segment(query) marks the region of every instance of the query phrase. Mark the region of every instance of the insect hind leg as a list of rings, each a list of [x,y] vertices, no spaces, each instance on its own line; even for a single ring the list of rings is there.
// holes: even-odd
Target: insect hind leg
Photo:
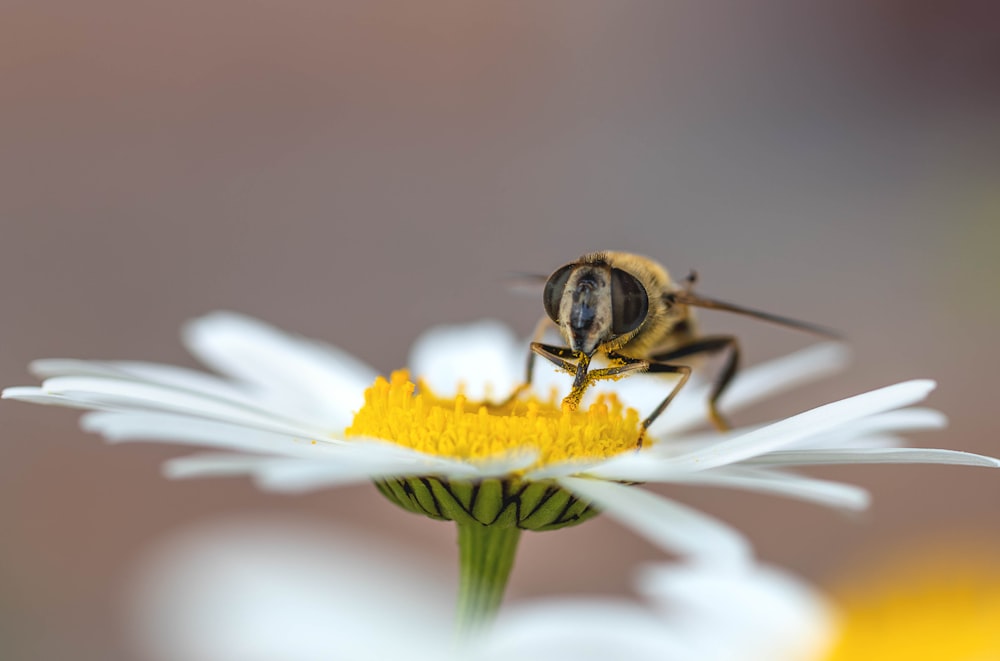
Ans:
[[[727,351],[722,367],[714,380],[707,402],[709,418],[715,428],[720,431],[727,431],[732,427],[718,409],[718,400],[732,381],[739,369],[740,357],[740,348],[736,337],[727,335],[704,337],[666,352],[654,355],[650,360],[660,362],[667,362],[687,357],[705,354],[711,355]]]
[[[585,390],[593,380],[589,378],[588,371],[591,359],[581,352],[564,347],[550,345],[539,342],[531,342],[527,366],[525,381],[518,385],[507,398],[495,406],[500,407],[508,405],[531,386],[534,364],[536,356],[543,357],[560,370],[575,376],[572,392],[564,400],[572,409],[576,409]]]

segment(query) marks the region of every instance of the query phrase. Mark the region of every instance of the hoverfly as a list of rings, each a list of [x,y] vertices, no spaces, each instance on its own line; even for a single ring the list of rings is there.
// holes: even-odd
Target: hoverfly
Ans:
[[[729,429],[729,424],[718,409],[718,401],[739,369],[740,350],[737,338],[731,335],[699,336],[690,307],[697,307],[728,311],[836,339],[838,334],[823,327],[697,295],[692,290],[697,275],[692,272],[679,287],[673,283],[666,269],[652,259],[630,253],[606,251],[590,253],[558,269],[548,277],[544,288],[543,303],[547,318],[543,318],[529,352],[524,384],[514,391],[508,401],[530,386],[536,355],[544,358],[561,370],[574,375],[574,385],[562,403],[571,409],[577,408],[587,388],[596,381],[619,378],[640,373],[678,374],[679,378],[662,402],[642,421],[639,446],[646,429],[666,408],[690,378],[692,367],[674,362],[701,355],[725,354],[725,359],[712,384],[707,403],[710,421],[720,432]],[[556,346],[538,341],[549,322],[556,325],[567,346]],[[606,357],[610,366],[597,369],[589,369],[595,354]]]

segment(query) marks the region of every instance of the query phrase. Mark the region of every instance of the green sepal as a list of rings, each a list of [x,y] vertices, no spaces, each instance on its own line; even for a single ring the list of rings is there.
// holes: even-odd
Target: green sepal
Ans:
[[[513,479],[488,479],[477,481],[455,481],[432,477],[415,478],[389,478],[376,482],[379,491],[390,500],[406,510],[424,515],[437,520],[453,520],[460,524],[473,523],[484,526],[509,527],[537,531],[553,530],[578,524],[597,515],[598,511],[552,481],[524,481]]]

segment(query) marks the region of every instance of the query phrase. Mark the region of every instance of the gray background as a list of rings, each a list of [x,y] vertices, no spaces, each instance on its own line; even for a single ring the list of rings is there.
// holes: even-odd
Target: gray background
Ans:
[[[5,0],[0,7],[0,383],[32,384],[24,366],[37,357],[130,358],[193,364],[176,339],[182,321],[219,307],[239,310],[349,349],[383,371],[403,365],[410,340],[431,324],[497,317],[527,335],[541,309],[538,300],[508,293],[503,278],[513,271],[547,272],[589,250],[615,248],[654,255],[679,275],[697,267],[704,293],[837,327],[851,338],[856,360],[846,374],[736,416],[737,423],[764,419],[905,378],[929,375],[942,384],[930,402],[952,417],[949,430],[917,437],[914,442],[1000,454],[995,432],[1000,215],[1000,41],[992,3],[820,2],[256,2],[221,0],[48,2]],[[120,598],[137,558],[168,531],[216,516],[262,510],[340,520],[397,534],[400,543],[454,562],[453,529],[396,510],[368,486],[292,498],[259,494],[244,480],[172,483],[159,477],[159,463],[181,450],[154,446],[111,447],[77,430],[75,413],[4,402],[0,466],[0,657],[9,658],[129,659]],[[940,536],[997,540],[1000,478],[992,471],[936,467],[863,467],[820,471],[871,487],[875,508],[856,521],[811,506],[721,491],[674,488],[669,493],[745,528],[764,557],[826,582],[862,556]],[[555,534],[527,535],[512,581],[511,598],[563,592],[623,592],[635,563],[660,557],[655,549],[607,519]],[[730,316],[705,314],[707,329],[740,333],[751,363],[809,344],[808,337]]]

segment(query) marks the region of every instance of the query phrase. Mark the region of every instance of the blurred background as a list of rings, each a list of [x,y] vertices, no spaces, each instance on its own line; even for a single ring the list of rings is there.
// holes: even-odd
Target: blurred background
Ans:
[[[849,337],[856,357],[848,372],[734,417],[737,424],[764,420],[909,377],[934,377],[941,383],[929,403],[951,416],[950,429],[913,438],[915,444],[1000,454],[996,431],[1000,256],[1000,13],[994,3],[880,0],[739,2],[381,2],[186,0],[167,2],[2,0],[0,15],[0,386],[31,384],[26,363],[39,357],[128,358],[193,365],[177,339],[182,321],[216,308],[231,308],[342,346],[384,371],[404,365],[411,340],[428,326],[496,316],[527,335],[541,312],[540,300],[510,293],[504,279],[512,272],[547,272],[589,250],[622,249],[649,254],[680,275],[696,267],[705,294],[839,328]],[[159,464],[182,449],[144,445],[112,447],[77,430],[75,412],[5,402],[0,408],[0,658],[115,660],[135,659],[124,624],[122,595],[140,558],[169,532],[218,517],[258,512],[340,522],[381,532],[450,568],[456,555],[453,528],[403,513],[366,486],[295,497],[260,494],[245,480],[170,483],[159,475]],[[960,468],[872,466],[818,471],[872,488],[876,505],[859,520],[776,498],[676,487],[670,493],[745,529],[763,557],[825,583],[866,555],[942,537],[998,543],[1000,480],[995,472]],[[524,536],[509,598],[561,593],[625,593],[635,564],[660,557],[650,544],[601,518],[576,529]],[[730,316],[705,313],[707,330],[740,334],[748,363],[808,345],[808,336]]]

